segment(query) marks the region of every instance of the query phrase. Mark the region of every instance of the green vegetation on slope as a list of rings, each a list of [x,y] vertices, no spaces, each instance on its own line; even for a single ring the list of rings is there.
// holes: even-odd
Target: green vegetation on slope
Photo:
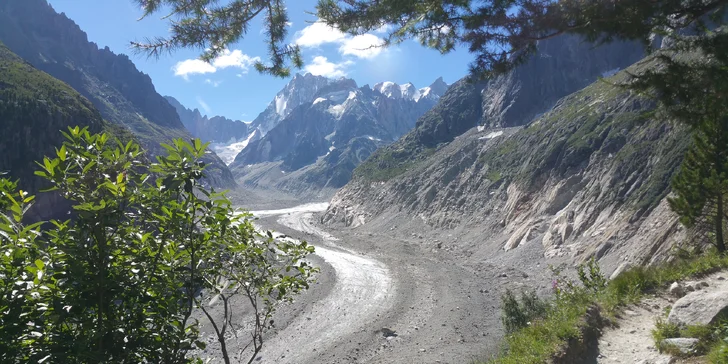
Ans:
[[[100,48],[94,43],[88,41],[87,35],[70,19],[64,14],[58,14],[46,0],[0,1],[0,38],[10,50],[35,67],[62,81],[88,99],[106,121],[119,127],[130,130],[146,151],[145,156],[149,159],[165,153],[159,144],[177,138],[188,140],[193,138],[180,121],[175,109],[156,91],[150,77],[139,71],[127,56],[113,53],[108,47]],[[235,185],[232,175],[222,161],[215,154],[208,154],[203,159],[212,166],[207,171],[207,182],[217,186],[230,187]],[[78,120],[79,124],[83,125],[84,120]]]
[[[686,259],[678,259],[672,263],[651,267],[637,267],[627,271],[607,283],[603,283],[604,279],[593,261],[586,266],[579,267],[588,274],[581,275],[581,284],[560,278],[555,283],[556,295],[545,315],[533,319],[530,324],[506,336],[503,345],[504,351],[495,358],[484,362],[490,364],[538,364],[550,362],[554,358],[563,354],[568,345],[584,345],[584,331],[594,329],[593,306],[606,318],[613,318],[615,314],[627,304],[638,302],[644,295],[660,289],[665,289],[669,283],[687,278],[705,275],[728,267],[728,256],[721,255],[713,250],[703,255]],[[720,355],[719,350],[724,347],[719,346],[712,355]]]
[[[88,100],[66,84],[35,68],[21,59],[0,43],[0,119],[3,129],[0,139],[0,172],[9,172],[10,176],[21,179],[25,188],[37,190],[37,181],[33,174],[35,167],[35,161],[40,160],[45,155],[53,153],[55,147],[60,147],[63,139],[59,131],[64,130],[69,126],[79,124],[87,127],[94,132],[99,132],[108,127],[99,113]]]
[[[588,166],[608,163],[613,166],[613,177],[608,183],[610,198],[623,203],[632,202],[637,210],[652,209],[668,193],[670,180],[682,161],[689,139],[681,127],[652,115],[655,106],[650,101],[605,81],[598,81],[588,87],[565,98],[552,110],[503,142],[495,148],[491,148],[479,157],[479,162],[488,174],[516,183],[530,191],[539,189],[548,178],[564,179],[578,174]],[[640,172],[650,168],[651,172],[645,181],[638,180]],[[621,75],[609,81],[621,81],[625,76]]]

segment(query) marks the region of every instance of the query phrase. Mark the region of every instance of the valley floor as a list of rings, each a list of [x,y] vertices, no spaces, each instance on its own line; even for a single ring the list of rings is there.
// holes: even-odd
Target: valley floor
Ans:
[[[424,238],[415,236],[411,239],[395,238],[386,231],[367,231],[363,229],[344,229],[328,230],[319,225],[316,210],[325,209],[326,203],[278,211],[261,211],[259,225],[314,244],[318,251],[313,260],[322,270],[317,283],[294,303],[279,311],[275,318],[276,330],[267,341],[255,362],[268,363],[463,363],[485,358],[497,351],[502,334],[500,319],[500,297],[507,287],[516,290],[525,286],[549,287],[551,277],[545,266],[526,272],[523,267],[505,266],[500,263],[483,262],[476,266],[464,264],[462,258]],[[541,250],[535,243],[531,249]]]

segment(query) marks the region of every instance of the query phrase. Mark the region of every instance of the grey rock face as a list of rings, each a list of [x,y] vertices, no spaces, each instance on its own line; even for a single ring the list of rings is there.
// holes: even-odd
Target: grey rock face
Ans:
[[[308,74],[304,76],[299,75],[277,96],[287,100],[286,93],[292,90],[307,90],[301,95],[297,95],[298,106],[289,111],[284,111],[285,116],[260,139],[252,141],[236,158],[231,166],[239,180],[249,185],[282,188],[291,191],[313,188],[339,188],[349,181],[352,171],[377,148],[392,142],[413,128],[416,120],[434,105],[447,85],[440,78],[428,87],[417,89],[412,84],[400,85],[390,82],[378,83],[373,89],[368,86],[358,87],[354,81],[346,79],[330,80]],[[258,165],[267,163],[271,168],[269,174],[276,174],[275,178],[264,177]]]
[[[693,291],[677,301],[673,306],[668,317],[668,322],[680,325],[706,325],[714,323],[728,307],[728,291],[722,290],[717,290],[713,291],[707,290]]]
[[[537,227],[535,240],[542,243],[545,257],[565,257],[579,262],[593,256],[598,258],[604,269],[614,270],[625,261],[646,264],[653,255],[660,257],[679,236],[679,223],[664,198],[669,191],[669,180],[680,164],[688,140],[678,126],[643,117],[643,112],[655,106],[651,102],[598,81],[580,90],[581,85],[640,57],[642,51],[639,45],[616,44],[594,53],[577,39],[563,38],[555,49],[564,49],[564,53],[532,60],[531,69],[539,69],[526,80],[526,67],[503,78],[482,84],[458,82],[452,86],[435,107],[418,120],[415,129],[391,145],[378,150],[355,170],[353,180],[335,195],[322,221],[329,224],[366,225],[387,229],[389,220],[401,227],[403,221],[414,221],[409,228],[418,228],[416,222],[437,230],[448,229],[461,236],[459,240],[476,247],[474,253],[487,257],[505,249],[516,255],[530,227]],[[541,84],[536,93],[517,86],[531,79]],[[604,55],[597,70],[578,62]],[[539,104],[544,99],[553,99],[553,104],[528,105],[527,99]],[[577,89],[569,91],[558,80],[573,80],[565,83]],[[632,71],[650,66],[637,63]],[[574,92],[560,99],[565,92]],[[577,77],[578,68],[584,71]]]
[[[343,78],[335,80],[320,76],[316,76],[309,73],[304,75],[296,74],[293,78],[276,96],[267,107],[251,124],[251,128],[256,128],[261,136],[265,135],[271,130],[297,107],[302,104],[311,102],[315,99],[314,96],[321,91],[330,87],[343,84],[350,84],[354,81]]]
[[[526,63],[509,74],[488,82],[483,89],[483,113],[480,123],[490,127],[508,127],[524,125],[553,106],[561,98],[587,86],[599,77],[609,76],[631,65],[644,56],[644,52],[636,43],[620,42],[600,47],[596,47],[576,36],[568,36],[538,43],[538,54]]]
[[[238,141],[248,137],[250,132],[247,124],[239,120],[233,120],[220,116],[216,116],[209,118],[207,115],[203,116],[198,109],[191,110],[182,105],[178,100],[170,96],[165,96],[165,98],[176,110],[183,124],[192,135],[206,142],[211,142],[224,143],[232,141]]]
[[[691,338],[671,338],[663,340],[662,344],[673,347],[677,349],[682,353],[687,355],[695,353],[695,348],[699,341],[699,339]]]
[[[609,280],[612,280],[619,276],[619,275],[625,271],[630,269],[633,266],[628,262],[624,262],[617,267],[610,276]]]
[[[685,290],[683,286],[678,282],[673,282],[669,288],[669,292],[671,295],[679,298],[684,296],[685,294]]]

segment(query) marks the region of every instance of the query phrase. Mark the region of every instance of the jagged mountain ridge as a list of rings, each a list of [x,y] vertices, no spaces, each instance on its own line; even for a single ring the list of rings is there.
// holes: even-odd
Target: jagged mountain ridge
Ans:
[[[209,117],[205,114],[204,117],[196,107],[194,110],[184,107],[176,98],[169,96],[163,97],[174,107],[178,114],[182,123],[192,135],[206,142],[219,143],[228,143],[245,139],[249,136],[250,132],[247,124],[239,120],[233,120],[220,116]]]
[[[417,89],[411,84],[400,85],[390,82],[378,83],[373,90],[367,85],[360,87],[351,79],[328,80],[323,77],[309,75],[303,76],[297,75],[285,90],[300,88],[318,91],[308,94],[310,100],[297,99],[301,104],[292,110],[260,139],[252,141],[236,158],[231,167],[241,182],[254,187],[274,187],[292,192],[315,189],[340,187],[349,180],[353,169],[380,146],[390,143],[413,127],[416,119],[433,106],[447,86],[441,78],[428,87]]]
[[[175,110],[155,89],[149,76],[139,71],[127,56],[114,54],[108,47],[100,48],[93,42],[89,42],[86,33],[64,14],[59,14],[44,0],[0,1],[0,39],[11,50],[37,68],[65,82],[91,101],[105,119],[117,125],[121,125],[132,131],[146,150],[153,156],[165,152],[158,144],[176,138],[190,139],[191,135],[184,127]],[[218,157],[213,154],[206,156],[208,181],[214,185],[228,187],[234,186],[235,182],[229,170]]]
[[[258,130],[258,134],[261,138],[272,129],[294,109],[301,104],[311,102],[314,96],[321,89],[337,81],[325,77],[315,76],[309,73],[302,75],[297,72],[292,79],[275,97],[269,104],[264,111],[255,118],[251,124],[251,128]]]
[[[529,73],[525,70],[543,67],[535,64],[551,58],[538,56],[523,67],[499,79],[479,84],[460,82],[454,84],[433,110],[419,120],[416,128],[396,143],[381,149],[356,169],[354,178],[334,196],[329,209],[322,219],[324,223],[344,225],[372,231],[397,228],[400,233],[447,230],[442,239],[457,248],[473,264],[498,254],[520,254],[520,246],[538,244],[544,256],[581,260],[594,256],[607,268],[614,269],[626,262],[641,264],[664,258],[667,250],[681,235],[677,219],[670,211],[665,197],[669,192],[669,180],[678,167],[688,142],[688,134],[678,126],[648,116],[644,113],[655,108],[653,103],[629,92],[599,81],[560,99],[549,109],[512,110],[517,103],[488,95],[509,95],[511,100],[518,100],[523,87],[513,87]],[[596,51],[612,53],[612,60],[641,53],[639,45],[619,43],[604,46]],[[619,66],[605,61],[603,71],[608,76]],[[572,54],[578,57],[565,63],[576,65],[579,58],[591,51],[587,49]],[[648,67],[649,63],[641,62],[633,66],[632,73]],[[550,41],[570,43],[575,40],[562,37]],[[545,82],[540,90],[555,90]],[[546,99],[554,99],[559,92],[550,94]]]

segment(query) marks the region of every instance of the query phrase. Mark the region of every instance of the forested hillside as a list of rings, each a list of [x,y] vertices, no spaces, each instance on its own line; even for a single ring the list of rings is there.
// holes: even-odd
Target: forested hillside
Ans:
[[[127,132],[104,121],[92,103],[66,84],[35,68],[10,51],[6,46],[0,43],[0,121],[4,129],[0,136],[0,173],[7,173],[11,178],[20,180],[23,187],[33,193],[45,187],[42,180],[34,175],[37,160],[41,162],[44,156],[53,154],[63,141],[61,131],[65,131],[69,126],[86,126],[93,132],[107,131],[127,139],[131,137]],[[52,216],[61,210],[50,206],[51,195],[40,195],[31,215]]]

